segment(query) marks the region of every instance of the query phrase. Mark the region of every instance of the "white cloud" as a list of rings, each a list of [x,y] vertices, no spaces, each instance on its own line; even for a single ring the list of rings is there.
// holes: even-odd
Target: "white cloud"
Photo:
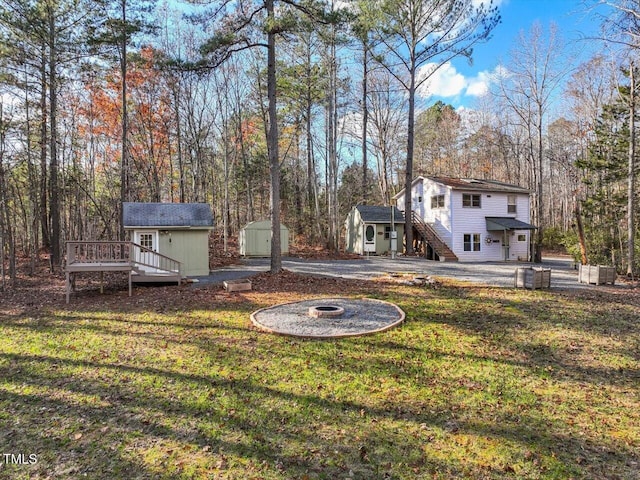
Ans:
[[[421,86],[417,92],[424,97],[434,96],[445,97],[454,97],[460,94],[464,89],[466,85],[466,79],[462,74],[458,73],[454,66],[449,61],[436,70],[437,64],[433,63],[427,64],[420,69],[416,80],[420,81],[427,76],[430,76]]]
[[[479,73],[476,77],[472,78],[467,81],[466,95],[478,97],[484,95],[488,92],[492,77],[490,73],[484,71]]]
[[[503,67],[499,66],[491,71],[481,71],[476,76],[470,77],[466,77],[462,74],[448,61],[437,70],[435,70],[437,64],[433,63],[427,64],[420,69],[418,73],[418,81],[422,80],[426,76],[430,74],[430,77],[420,87],[417,93],[421,96],[426,98],[434,96],[437,97],[449,98],[463,96],[479,97],[485,94],[489,91],[490,85],[496,81],[500,77],[506,74]]]

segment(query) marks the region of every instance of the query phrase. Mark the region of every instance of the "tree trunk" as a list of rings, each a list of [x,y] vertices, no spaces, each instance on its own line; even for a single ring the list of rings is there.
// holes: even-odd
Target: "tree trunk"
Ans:
[[[407,150],[405,180],[405,226],[406,252],[409,256],[414,253],[413,242],[413,234],[411,213],[412,211],[412,192],[414,143],[415,121],[415,93],[416,87],[415,82],[416,70],[413,64],[410,72],[409,102],[407,137]]]
[[[55,17],[50,5],[49,8],[49,26],[49,62],[48,66],[49,80],[49,104],[50,138],[50,205],[51,227],[51,266],[53,270],[61,266],[60,247],[60,242],[62,233],[60,223],[60,204],[58,180],[57,115],[57,49],[56,40]]]
[[[337,230],[337,173],[338,168],[337,163],[337,110],[336,99],[337,79],[335,49],[335,38],[332,38],[330,47],[329,87],[327,102],[327,182],[328,238],[327,246],[330,251],[338,251]]]
[[[49,203],[48,198],[48,184],[47,149],[48,129],[47,122],[48,118],[47,105],[47,85],[46,62],[46,47],[43,43],[42,50],[42,62],[40,68],[41,91],[40,104],[40,112],[41,116],[40,123],[40,172],[41,176],[40,183],[40,194],[39,211],[42,240],[42,246],[46,249],[50,248],[50,237],[48,207]]]
[[[362,123],[362,186],[363,204],[366,204],[368,200],[368,193],[369,189],[368,184],[368,151],[367,146],[368,112],[368,45],[366,39],[363,42],[363,68],[362,91],[362,114],[363,116]]]
[[[579,245],[581,257],[581,263],[586,266],[588,263],[587,251],[583,224],[580,207],[580,200],[576,199],[574,212],[576,220],[577,229]]]
[[[276,79],[275,21],[274,8],[274,0],[266,0],[266,5],[269,29],[267,35],[268,50],[267,81],[268,109],[268,117],[269,121],[267,138],[267,142],[271,184],[270,195],[271,239],[271,266],[270,271],[273,275],[282,271],[280,223],[280,166],[278,145]]]
[[[8,247],[10,262],[9,274],[13,282],[15,279],[15,252],[13,236],[9,212],[9,206],[7,190],[7,183],[4,166],[4,154],[6,146],[5,125],[3,115],[2,103],[0,101],[0,271],[0,275],[2,283],[2,289],[5,289],[5,241]]]
[[[542,263],[542,248],[544,231],[543,224],[543,213],[544,209],[543,186],[544,181],[543,168],[543,139],[542,132],[543,126],[542,122],[543,110],[542,105],[538,103],[538,123],[536,127],[538,139],[537,150],[537,164],[536,168],[537,178],[536,192],[537,200],[536,206],[538,226],[536,238],[536,242],[534,256],[534,262],[538,263]]]
[[[180,103],[181,97],[180,86],[180,82],[176,80],[173,84],[173,87],[172,91],[174,99],[174,103],[176,126],[176,134],[177,154],[179,181],[179,202],[182,203],[186,202],[185,185],[185,170],[182,147],[183,143],[182,127],[181,123],[180,112],[181,107]]]
[[[627,188],[628,202],[627,210],[628,224],[628,242],[627,275],[633,277],[635,262],[635,243],[634,239],[635,235],[635,75],[633,62],[630,62],[630,96],[629,101],[630,105],[629,136],[628,165],[628,184]]]
[[[130,174],[130,170],[128,146],[128,120],[127,97],[127,43],[126,20],[126,0],[121,0],[122,35],[120,48],[121,57],[120,61],[121,71],[122,134],[121,159],[120,213],[120,220],[119,237],[122,242],[125,238],[123,211],[123,203],[129,200],[130,190],[129,186]]]

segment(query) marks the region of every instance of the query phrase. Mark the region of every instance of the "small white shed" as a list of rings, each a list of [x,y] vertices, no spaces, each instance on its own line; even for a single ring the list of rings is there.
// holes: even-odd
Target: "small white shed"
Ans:
[[[241,229],[239,233],[239,250],[241,256],[252,257],[269,257],[271,254],[271,222],[268,220],[251,222]],[[280,224],[281,246],[281,253],[287,256],[289,249],[289,229],[284,225]]]

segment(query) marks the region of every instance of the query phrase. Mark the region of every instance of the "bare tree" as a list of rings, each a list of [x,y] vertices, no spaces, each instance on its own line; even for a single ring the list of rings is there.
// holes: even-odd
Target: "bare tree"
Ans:
[[[413,178],[415,118],[416,92],[441,66],[456,56],[472,57],[472,48],[476,43],[486,40],[500,19],[496,8],[489,2],[488,6],[483,3],[478,5],[472,0],[383,0],[380,5],[382,16],[380,24],[376,27],[376,58],[396,79],[408,95],[407,139],[405,179],[405,223],[406,249],[408,254],[413,253],[413,237],[411,215],[412,206],[411,189]]]
[[[503,76],[500,85],[500,94],[506,101],[512,111],[517,115],[528,134],[529,157],[534,190],[533,205],[533,220],[538,228],[533,250],[534,260],[540,263],[544,226],[544,195],[545,171],[543,134],[548,110],[561,83],[568,71],[564,56],[560,55],[563,47],[555,24],[551,24],[548,35],[545,36],[541,25],[536,21],[527,35],[522,31],[516,45],[512,51],[507,69],[508,73]]]
[[[386,71],[379,68],[370,72],[369,116],[370,115],[369,135],[372,152],[376,160],[378,185],[384,205],[391,205],[391,198],[395,192],[394,176],[394,163],[397,164],[404,151],[403,136],[401,125],[406,112],[404,108],[405,100],[395,87],[392,76]]]
[[[270,205],[271,231],[271,273],[279,273],[282,269],[280,224],[281,210],[280,206],[281,172],[279,153],[276,84],[276,39],[294,25],[296,15],[305,15],[321,22],[326,21],[321,5],[310,6],[294,1],[285,1],[276,15],[275,0],[260,1],[235,4],[229,1],[224,1],[217,11],[223,20],[221,27],[211,39],[203,45],[203,52],[209,55],[208,67],[219,66],[233,55],[255,47],[263,47],[267,49],[267,95],[268,101],[267,148],[270,170]],[[266,43],[260,39],[261,32],[266,32]]]

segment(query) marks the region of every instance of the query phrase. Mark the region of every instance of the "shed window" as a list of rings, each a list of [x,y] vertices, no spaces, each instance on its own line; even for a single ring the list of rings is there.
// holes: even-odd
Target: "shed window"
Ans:
[[[390,226],[385,226],[384,237],[385,239],[389,239],[390,237],[390,232],[392,231],[392,227]]]
[[[140,245],[145,248],[151,250],[153,250],[153,234],[149,233],[141,233],[139,237]]]
[[[463,240],[464,244],[464,251],[468,252],[473,251],[481,251],[480,234],[464,234]]]
[[[511,214],[513,213],[513,214],[517,213],[517,199],[516,195],[508,195],[507,198],[507,212]]]
[[[445,204],[445,202],[444,195],[435,195],[431,197],[431,209],[444,208]]]
[[[462,206],[466,208],[481,208],[481,195],[477,194],[462,194]]]

